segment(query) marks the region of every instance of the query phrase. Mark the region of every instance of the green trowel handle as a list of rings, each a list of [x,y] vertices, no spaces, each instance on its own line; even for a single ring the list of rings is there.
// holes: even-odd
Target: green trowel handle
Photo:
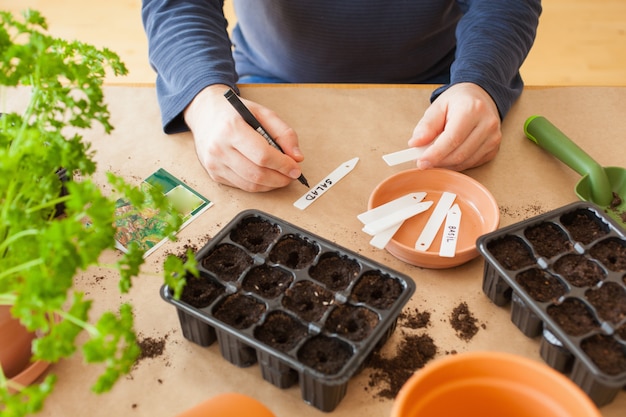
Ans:
[[[526,121],[524,125],[524,130],[527,137],[581,175],[588,176],[592,192],[593,202],[601,206],[609,206],[612,199],[612,189],[605,171],[603,167],[594,160],[584,151],[555,126],[543,116],[531,116]]]

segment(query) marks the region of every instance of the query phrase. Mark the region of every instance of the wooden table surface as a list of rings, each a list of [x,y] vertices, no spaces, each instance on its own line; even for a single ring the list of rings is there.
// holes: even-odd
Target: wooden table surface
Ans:
[[[110,393],[98,396],[88,391],[99,370],[83,364],[81,356],[52,365],[50,371],[58,374],[57,388],[48,401],[41,416],[172,416],[220,392],[235,391],[253,396],[267,405],[279,417],[328,415],[304,403],[298,387],[279,389],[262,379],[258,365],[239,369],[222,358],[217,344],[204,348],[190,343],[182,337],[175,309],[159,297],[161,263],[167,253],[180,253],[185,246],[201,247],[241,210],[252,208],[262,210],[412,277],[418,288],[407,306],[431,313],[430,326],[413,331],[400,325],[382,352],[391,356],[403,332],[431,335],[438,349],[437,358],[454,351],[505,351],[539,360],[539,341],[525,337],[510,321],[510,308],[495,306],[481,291],[483,264],[481,257],[453,269],[429,270],[405,264],[385,251],[372,248],[355,215],[365,211],[369,194],[381,180],[413,165],[387,166],[381,156],[404,148],[415,124],[427,106],[431,88],[423,86],[258,85],[241,87],[242,95],[272,108],[298,132],[305,159],[301,168],[311,183],[316,183],[343,162],[357,156],[361,159],[354,171],[303,212],[292,205],[306,190],[296,181],[284,189],[262,194],[251,194],[213,183],[197,161],[191,134],[163,135],[154,87],[106,87],[106,95],[115,129],[110,137],[96,129],[86,135],[97,154],[100,181],[108,170],[137,183],[159,168],[164,168],[216,203],[180,233],[178,241],[165,244],[147,259],[147,265],[128,296],[118,296],[116,277],[106,270],[90,270],[77,278],[77,285],[94,299],[94,310],[113,309],[122,301],[133,301],[139,337],[166,341],[163,354],[140,361],[130,375],[119,382]],[[486,186],[498,201],[502,227],[576,201],[574,187],[580,176],[526,139],[522,129],[526,117],[535,114],[545,115],[604,166],[625,166],[626,118],[622,117],[626,88],[592,87],[527,88],[502,125],[504,138],[499,155],[492,163],[464,172]],[[393,402],[376,397],[376,388],[368,387],[370,372],[366,369],[350,380],[347,395],[331,415],[339,416],[388,416]],[[464,300],[482,327],[469,342],[458,338],[448,319],[453,309]],[[626,393],[622,391],[612,403],[601,408],[604,417],[624,416]],[[8,94],[7,106],[18,108],[23,101],[23,92]],[[116,261],[118,253],[107,253],[103,261]]]

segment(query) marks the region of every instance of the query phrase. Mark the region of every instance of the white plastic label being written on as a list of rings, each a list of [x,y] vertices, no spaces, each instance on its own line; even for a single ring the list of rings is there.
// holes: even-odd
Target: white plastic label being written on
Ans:
[[[356,157],[343,163],[317,184],[310,188],[311,189],[294,203],[294,206],[302,210],[306,208],[324,194],[335,184],[353,170],[360,158]]]

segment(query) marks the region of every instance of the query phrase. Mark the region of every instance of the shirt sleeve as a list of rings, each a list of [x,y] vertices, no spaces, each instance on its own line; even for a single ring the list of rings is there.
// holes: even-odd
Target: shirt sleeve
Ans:
[[[456,32],[457,44],[456,55],[450,71],[450,83],[434,91],[432,101],[453,84],[469,82],[479,85],[490,94],[498,108],[501,118],[504,118],[523,90],[523,83],[519,70],[534,41],[539,18],[542,9],[540,0],[508,0],[504,1],[482,0],[467,0],[458,2],[465,12],[457,26]]]
[[[148,47],[150,64],[157,73],[156,86],[164,131],[169,134],[189,130],[182,116],[183,110],[204,87],[213,84],[225,84],[235,88],[236,73],[231,51],[231,44],[227,30],[227,23],[223,10],[223,0],[144,0],[142,6],[142,19],[148,40]]]

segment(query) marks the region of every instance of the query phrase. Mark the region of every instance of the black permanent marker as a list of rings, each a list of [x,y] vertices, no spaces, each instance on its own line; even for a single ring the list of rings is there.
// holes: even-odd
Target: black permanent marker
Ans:
[[[266,139],[269,144],[284,154],[283,150],[267,132],[260,123],[243,103],[232,89],[228,89],[224,95],[226,98],[242,117],[248,124]],[[310,187],[305,177],[301,174],[298,179],[305,186]]]

